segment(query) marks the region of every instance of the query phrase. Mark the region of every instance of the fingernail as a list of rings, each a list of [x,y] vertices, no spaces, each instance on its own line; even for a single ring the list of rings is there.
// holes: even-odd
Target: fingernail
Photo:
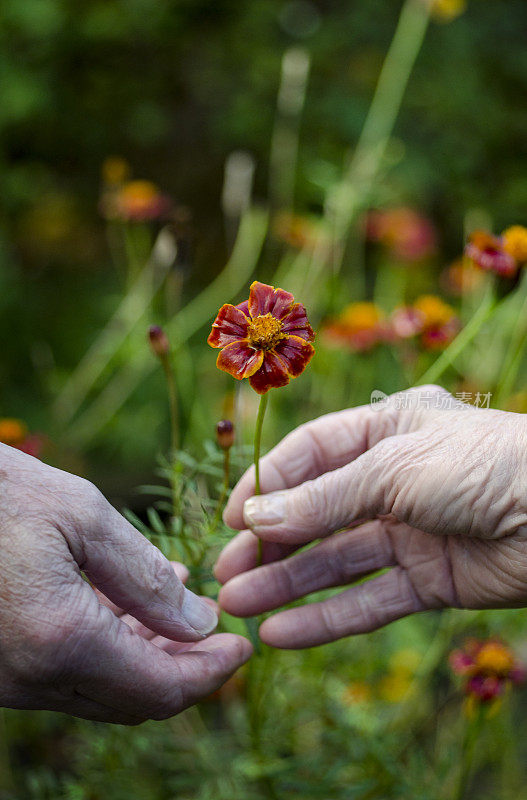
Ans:
[[[189,625],[199,633],[205,635],[211,632],[217,626],[218,618],[214,609],[207,603],[188,590],[186,589],[181,610],[183,616]]]
[[[285,498],[283,493],[274,493],[276,494],[252,497],[247,500],[244,505],[244,519],[246,524],[250,527],[254,527],[278,524],[284,521],[286,508]]]

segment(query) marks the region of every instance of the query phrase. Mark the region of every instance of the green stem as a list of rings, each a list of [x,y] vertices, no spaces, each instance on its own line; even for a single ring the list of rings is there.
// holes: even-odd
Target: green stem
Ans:
[[[230,480],[230,448],[224,450],[223,473],[224,478],[223,481],[223,485],[212,526],[212,533],[216,530],[220,520],[223,508],[229,488]]]
[[[482,726],[482,709],[478,706],[475,719],[469,720],[465,733],[464,739],[461,752],[461,768],[457,785],[454,793],[453,800],[463,800],[467,790],[473,773],[475,752],[477,742]]]
[[[500,408],[503,403],[509,396],[513,388],[520,367],[525,346],[527,342],[527,325],[526,321],[527,307],[527,276],[524,275],[521,290],[523,297],[521,308],[517,315],[510,342],[504,360],[503,366],[496,384],[496,394],[494,403],[495,407]]]
[[[356,148],[343,181],[329,197],[329,209],[334,210],[335,230],[336,239],[342,241],[345,236],[359,206],[369,194],[381,167],[413,68],[424,39],[428,25],[430,13],[429,5],[418,0],[406,0],[401,12],[396,30],[384,61],[371,104]]]
[[[179,447],[178,403],[177,394],[177,389],[174,372],[171,363],[169,354],[168,353],[160,358],[164,370],[168,392],[171,436],[171,445],[172,457],[174,457]]]
[[[261,395],[256,425],[254,443],[254,456],[255,478],[255,488],[254,495],[261,495],[260,484],[260,456],[262,431],[264,418],[268,402],[268,393]],[[260,566],[262,562],[262,541],[258,537],[258,553],[257,566]]]
[[[447,348],[423,375],[416,381],[416,385],[421,385],[431,383],[436,383],[443,374],[453,363],[469,343],[471,343],[495,309],[496,305],[493,296],[492,290],[486,292],[478,309],[472,318]]]

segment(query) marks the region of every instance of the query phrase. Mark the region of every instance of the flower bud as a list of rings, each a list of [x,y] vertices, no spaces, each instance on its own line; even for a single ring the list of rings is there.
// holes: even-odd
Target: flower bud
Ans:
[[[227,450],[231,448],[234,442],[234,424],[229,420],[222,420],[216,424],[216,437],[217,443],[222,450]]]
[[[151,348],[154,354],[160,357],[167,355],[169,351],[169,341],[167,336],[162,327],[156,325],[150,327],[149,330],[148,335]]]

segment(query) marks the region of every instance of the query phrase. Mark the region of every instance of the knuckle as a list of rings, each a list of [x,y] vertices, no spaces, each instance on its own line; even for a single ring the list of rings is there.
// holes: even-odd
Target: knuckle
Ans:
[[[94,484],[87,480],[76,476],[68,485],[68,491],[62,494],[63,506],[63,511],[68,521],[73,523],[74,529],[80,533],[85,531],[87,526],[97,529],[101,521],[111,507],[101,492]]]
[[[178,580],[170,563],[156,547],[150,547],[148,553],[146,579],[146,586],[150,593],[157,596],[161,596],[178,584]]]
[[[79,483],[78,490],[86,507],[95,514],[98,515],[105,510],[107,506],[107,502],[100,490],[90,481],[80,478]]]
[[[309,481],[304,484],[295,496],[294,509],[295,516],[305,525],[308,523],[315,524],[325,513],[328,506],[328,491],[327,482],[323,477],[315,481]]]
[[[350,610],[347,604],[342,602],[342,598],[337,596],[321,604],[320,610],[322,619],[323,626],[328,638],[335,639],[341,638],[348,634],[350,625]]]

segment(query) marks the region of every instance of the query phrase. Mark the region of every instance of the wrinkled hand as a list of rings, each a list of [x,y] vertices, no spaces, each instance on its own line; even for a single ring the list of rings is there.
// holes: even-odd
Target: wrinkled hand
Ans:
[[[382,568],[390,569],[327,600],[280,612],[264,621],[259,632],[263,641],[275,647],[300,648],[331,641],[347,635],[370,631],[413,612],[448,606],[468,608],[518,607],[527,605],[527,419],[524,415],[466,406],[438,387],[418,387],[393,399],[383,411],[366,406],[324,416],[295,430],[261,461],[261,484],[266,496],[252,498],[254,487],[253,471],[247,472],[233,491],[224,517],[233,528],[251,528],[237,535],[222,552],[216,567],[216,577],[224,584],[219,602],[231,615],[250,616],[271,610],[323,588],[343,586]],[[257,544],[255,534],[263,540],[264,566],[255,569]],[[292,555],[300,546],[318,539],[323,540],[310,549]]]
[[[23,453],[0,444],[0,706],[56,710],[91,719],[126,724],[170,717],[216,689],[250,656],[251,648],[244,638],[224,633],[205,638],[217,625],[217,615],[212,605],[184,587],[185,567],[173,565],[106,501],[97,489],[87,481],[52,468]],[[81,576],[81,569],[102,594],[95,591]]]

